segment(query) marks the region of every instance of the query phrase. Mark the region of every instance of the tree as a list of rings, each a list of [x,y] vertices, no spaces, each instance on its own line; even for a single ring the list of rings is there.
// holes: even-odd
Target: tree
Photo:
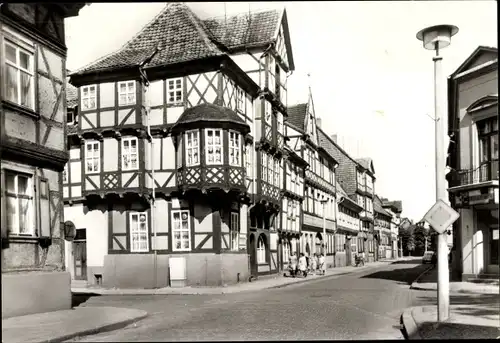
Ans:
[[[424,227],[423,223],[417,223],[417,225],[415,225],[414,232],[414,236],[415,254],[418,256],[423,255],[426,249],[426,240],[427,242],[427,250],[432,250],[430,248],[428,239],[430,235],[429,230]]]
[[[407,226],[406,227],[402,226],[399,227],[399,236],[401,237],[403,250],[403,255],[410,256],[413,251],[415,250],[414,229],[414,225],[412,224]]]

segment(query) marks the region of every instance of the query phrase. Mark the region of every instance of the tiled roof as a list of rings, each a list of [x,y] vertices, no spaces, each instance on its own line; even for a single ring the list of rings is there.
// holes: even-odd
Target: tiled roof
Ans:
[[[223,44],[229,49],[234,49],[251,46],[268,44],[274,41],[278,26],[280,23],[281,11],[275,10],[267,10],[258,12],[238,14],[227,18],[221,17],[207,19],[203,21],[208,29],[216,40]]]
[[[338,193],[342,196],[347,198],[348,196],[347,192],[346,192],[338,181],[336,181],[336,188]]]
[[[171,130],[175,130],[177,126],[178,127],[183,124],[188,124],[196,122],[204,121],[220,123],[226,122],[230,122],[244,127],[247,132],[250,130],[250,127],[242,120],[238,114],[231,109],[213,104],[206,103],[189,108],[183,112]]]
[[[372,161],[372,159],[370,158],[359,158],[355,160],[364,168],[368,170],[370,170],[370,165]]]
[[[161,51],[148,63],[149,67],[171,64],[200,59],[224,54],[210,38],[204,23],[183,3],[170,3],[134,37],[120,49],[78,70],[74,74],[83,74],[129,66],[137,65],[152,54],[158,45]]]
[[[306,103],[301,103],[303,104],[298,104],[287,108],[288,118],[288,122],[289,122],[294,126],[298,128],[303,131],[305,130],[305,120],[307,112],[307,108],[308,104]]]
[[[375,196],[375,198],[373,202],[373,208],[375,212],[391,217],[393,216],[390,213],[383,209],[382,204],[382,202],[378,196]]]
[[[67,108],[72,108],[78,105],[78,89],[72,85],[67,80],[66,85],[66,96]]]

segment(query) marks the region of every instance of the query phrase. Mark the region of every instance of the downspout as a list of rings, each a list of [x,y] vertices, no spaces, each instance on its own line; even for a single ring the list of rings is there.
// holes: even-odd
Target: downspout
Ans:
[[[334,235],[333,237],[334,245],[334,268],[336,267],[336,240],[337,222],[337,216],[338,212],[337,209],[339,202],[336,201],[336,193],[335,196],[335,200],[336,204],[334,207],[335,220]],[[338,166],[338,163],[334,165],[334,173],[335,173]],[[336,190],[336,186],[335,185],[331,185],[334,186]],[[336,181],[336,177],[335,175],[335,179]],[[340,198],[343,199],[343,197]]]

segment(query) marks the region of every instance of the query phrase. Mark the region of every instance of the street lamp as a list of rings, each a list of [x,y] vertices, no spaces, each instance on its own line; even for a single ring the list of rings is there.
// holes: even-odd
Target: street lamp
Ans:
[[[436,201],[441,199],[445,201],[447,196],[445,173],[445,157],[444,136],[446,135],[447,125],[446,107],[447,103],[446,93],[444,88],[445,84],[442,75],[442,58],[439,54],[439,50],[448,46],[451,42],[451,37],[455,35],[458,31],[458,27],[451,25],[439,25],[426,28],[418,32],[416,36],[418,40],[422,41],[425,49],[431,50],[435,50],[437,54],[433,57],[434,65],[434,81],[435,85],[434,94],[435,116],[435,166],[436,188]],[[449,289],[448,252],[447,239],[446,234],[439,234],[438,239],[438,285],[437,290],[438,294],[438,321],[443,322],[449,318]]]

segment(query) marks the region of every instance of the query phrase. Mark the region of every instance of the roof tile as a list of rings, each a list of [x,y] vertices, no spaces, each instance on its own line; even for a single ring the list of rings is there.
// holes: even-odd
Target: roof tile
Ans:
[[[305,119],[307,112],[307,108],[308,104],[306,103],[301,103],[303,104],[298,104],[287,108],[288,118],[288,122],[289,122],[294,126],[298,128],[303,131],[305,130]]]

